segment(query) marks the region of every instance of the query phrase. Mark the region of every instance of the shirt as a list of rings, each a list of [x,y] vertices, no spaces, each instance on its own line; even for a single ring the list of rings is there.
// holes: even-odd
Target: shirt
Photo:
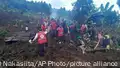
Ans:
[[[33,40],[34,41],[38,38],[38,34],[37,32]],[[45,31],[45,35],[46,34],[49,32]]]

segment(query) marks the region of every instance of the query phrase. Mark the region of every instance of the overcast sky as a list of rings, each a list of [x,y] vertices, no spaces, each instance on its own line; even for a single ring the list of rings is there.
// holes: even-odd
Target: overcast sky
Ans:
[[[72,3],[76,1],[77,0],[33,0],[34,1],[46,1],[46,2],[51,4],[53,8],[57,8],[64,7],[68,10],[71,10],[72,8],[71,2]],[[114,4],[115,6],[114,5],[114,10],[116,10],[120,12],[120,10],[116,3],[118,1],[116,0],[93,0],[95,5],[98,7],[102,4],[104,4],[104,5],[108,2],[110,2],[110,5]],[[28,0],[30,1],[32,1],[30,0]]]

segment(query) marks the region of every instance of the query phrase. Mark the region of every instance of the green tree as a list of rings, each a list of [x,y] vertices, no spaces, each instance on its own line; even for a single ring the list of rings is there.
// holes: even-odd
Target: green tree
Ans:
[[[117,0],[117,4],[120,8],[120,0]]]
[[[40,12],[46,14],[46,15],[50,15],[51,13],[51,5],[46,3],[47,2],[35,2],[31,1],[31,2],[24,0],[2,0],[4,1],[0,1],[0,7],[1,11],[6,10],[4,11],[13,12],[20,12],[21,14],[28,13],[32,13],[30,14],[35,13],[36,13]]]
[[[116,23],[118,20],[118,16],[116,12],[117,11],[112,11],[114,7],[114,5],[110,5],[112,6],[108,5],[110,4],[108,1],[104,7],[101,3],[100,12],[103,14],[104,18],[104,23],[107,24],[111,25],[112,24]]]
[[[92,20],[92,21],[100,24],[111,25],[116,23],[119,19],[118,20],[119,17],[117,16],[119,16],[117,12],[115,11],[113,11],[114,5],[109,6],[111,5],[110,4],[108,1],[104,7],[102,3],[100,7],[99,6],[99,11],[98,11],[90,16],[88,20],[88,21]]]
[[[57,10],[57,13],[58,17],[67,18],[68,17],[68,13],[69,13],[65,8],[61,8]]]
[[[73,20],[75,20],[79,22],[80,23],[85,23],[86,19],[94,12],[96,11],[95,8],[95,7],[92,0],[77,0],[76,2],[72,4],[73,6],[72,14]]]

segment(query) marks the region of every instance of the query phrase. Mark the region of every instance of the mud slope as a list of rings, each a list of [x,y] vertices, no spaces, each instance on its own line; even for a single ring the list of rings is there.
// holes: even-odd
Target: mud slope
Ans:
[[[27,61],[40,61],[44,60],[46,61],[50,60],[58,62],[62,61],[67,62],[79,61],[81,62],[85,61],[83,62],[90,62],[92,63],[94,61],[101,61],[105,62],[103,61],[109,62],[107,61],[113,62],[111,61],[116,62],[114,61],[119,62],[120,60],[120,54],[119,54],[120,52],[118,51],[119,52],[115,51],[110,51],[105,53],[103,52],[89,53],[84,55],[80,52],[82,51],[77,51],[74,47],[70,47],[66,45],[63,45],[62,48],[56,47],[49,50],[49,49],[46,50],[46,54],[45,57],[40,57],[36,52],[36,50],[37,44],[34,44],[30,45],[29,43],[25,42],[20,42],[9,45],[5,45],[2,40],[1,42],[0,40],[1,45],[0,46],[0,61],[20,61],[18,62]],[[90,66],[92,67],[70,67],[73,68],[116,68],[114,67],[94,67]],[[56,68],[66,68],[64,67],[53,67]],[[49,68],[51,67],[46,67],[45,65],[45,68]],[[29,67],[27,68],[31,68],[33,67]],[[14,67],[17,68],[19,67]],[[12,68],[11,66],[10,68]],[[26,68],[25,66],[24,68]],[[41,66],[40,68],[42,68]]]

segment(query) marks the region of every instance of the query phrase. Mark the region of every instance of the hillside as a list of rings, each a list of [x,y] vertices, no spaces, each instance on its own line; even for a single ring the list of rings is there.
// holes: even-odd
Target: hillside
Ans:
[[[1,66],[0,68],[120,68],[120,54],[119,56],[120,50],[120,23],[119,25],[120,19],[120,15],[116,11],[112,11],[112,10],[114,6],[112,5],[110,6],[108,2],[105,6],[102,5],[98,8],[96,8],[92,1],[93,0],[78,0],[74,3],[72,4],[74,8],[70,11],[68,11],[64,8],[57,9],[53,8],[52,8],[51,4],[49,4],[45,2],[37,2],[22,0],[0,0],[0,62],[7,61],[12,61],[16,63],[17,62],[21,62],[21,67],[13,66],[14,67]],[[34,37],[37,32],[39,31],[41,24],[43,21],[47,23],[48,24],[46,28],[47,29],[49,29],[49,24],[54,21],[58,27],[59,26],[65,27],[66,29],[66,33],[62,38],[66,42],[59,43],[58,40],[61,40],[57,37],[52,37],[54,32],[54,29],[53,32],[51,27],[51,31],[47,34],[48,47],[44,47],[45,51],[45,56],[41,57],[37,51],[41,48],[40,47],[36,41],[31,44],[29,42],[31,34],[33,34],[32,38],[33,37]],[[109,49],[105,48],[101,48],[99,45],[97,49],[93,49],[97,43],[98,39],[97,37],[98,33],[99,32],[103,33],[103,36],[108,33],[110,36],[110,38],[113,42]],[[27,65],[24,67],[22,66],[24,61],[36,63],[38,61],[42,61],[49,62],[47,61],[60,62],[66,62],[67,64],[66,65],[68,66],[57,66],[50,66],[46,65],[37,67],[29,66],[28,65],[32,65],[30,63]],[[84,45],[85,50],[85,54],[82,53],[82,48],[80,48],[81,45],[80,40],[84,41],[85,43],[85,47]],[[81,28],[81,24],[85,24],[89,27],[85,29],[87,30],[82,34]],[[80,39],[76,38],[78,33],[81,38]],[[106,65],[108,64],[104,64],[104,62],[108,62],[112,64]],[[90,64],[90,66],[85,65],[85,62]],[[57,35],[57,26],[56,29],[55,35]],[[30,28],[28,29],[30,30],[25,30],[26,27]],[[82,62],[83,63],[78,63],[78,62]],[[111,65],[115,63],[115,65]],[[50,19],[48,18],[51,17]],[[51,19],[54,18],[56,19]],[[92,34],[94,35],[93,37]],[[8,41],[5,40],[7,39]]]

